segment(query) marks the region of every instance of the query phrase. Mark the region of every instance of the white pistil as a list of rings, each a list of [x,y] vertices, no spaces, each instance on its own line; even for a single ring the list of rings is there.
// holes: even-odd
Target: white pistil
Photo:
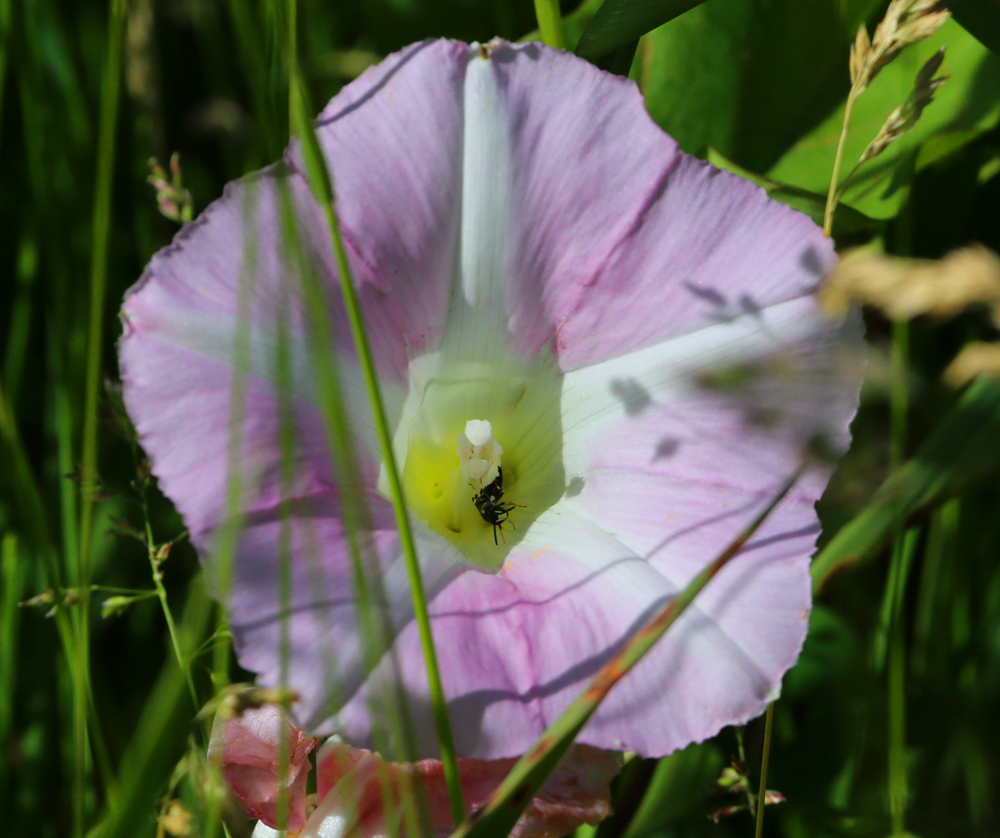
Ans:
[[[464,432],[457,437],[457,451],[463,476],[473,488],[480,489],[490,484],[497,478],[501,464],[502,447],[493,437],[491,423],[487,420],[468,420]]]

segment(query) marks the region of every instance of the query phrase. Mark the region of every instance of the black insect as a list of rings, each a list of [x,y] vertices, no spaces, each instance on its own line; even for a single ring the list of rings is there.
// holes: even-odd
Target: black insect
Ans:
[[[508,521],[509,514],[513,509],[523,505],[502,501],[503,495],[503,481],[502,468],[498,468],[498,474],[495,480],[481,490],[472,498],[473,502],[483,519],[493,526],[495,544],[498,544],[497,535],[498,529],[502,537],[502,525]],[[514,526],[512,521],[510,526]]]

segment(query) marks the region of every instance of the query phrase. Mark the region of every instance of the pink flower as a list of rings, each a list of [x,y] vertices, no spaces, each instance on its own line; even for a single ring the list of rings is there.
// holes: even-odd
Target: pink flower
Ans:
[[[250,815],[261,819],[254,836],[261,838],[276,836],[280,736],[290,734],[287,829],[301,833],[301,838],[321,835],[325,838],[384,838],[400,834],[403,794],[413,794],[414,783],[421,784],[433,835],[446,838],[454,829],[441,761],[428,759],[411,765],[387,762],[371,751],[353,748],[333,738],[325,742],[317,756],[317,803],[307,820],[305,786],[310,767],[306,756],[315,741],[285,723],[280,710],[271,704],[233,718],[217,719],[211,751],[221,757],[222,776]],[[558,838],[584,823],[595,824],[610,814],[610,783],[621,767],[618,755],[586,746],[574,746],[521,817],[511,836],[515,838]],[[514,765],[515,759],[491,760],[459,759],[459,772],[467,812],[481,805]],[[386,799],[394,801],[387,811]]]
[[[635,85],[540,44],[475,46],[431,40],[404,49],[347,86],[318,117],[318,134],[336,187],[338,212],[393,428],[431,608],[433,629],[459,755],[492,760],[523,754],[645,617],[675,595],[749,521],[800,462],[804,438],[820,430],[841,448],[857,403],[858,371],[837,371],[836,349],[858,339],[857,323],[834,324],[822,318],[811,291],[835,259],[831,243],[807,217],[769,199],[761,189],[683,153],[649,118]],[[392,676],[388,658],[365,678],[339,499],[314,383],[296,261],[282,236],[279,185],[290,193],[307,262],[325,281],[373,526],[371,538],[384,570],[403,690],[410,697],[422,756],[437,755],[425,673],[390,505],[380,487],[380,460],[341,303],[328,235],[294,142],[283,162],[236,183],[156,257],[125,301],[121,361],[126,402],[163,490],[177,505],[210,572],[226,507],[234,348],[240,284],[253,289],[241,471],[243,524],[230,603],[236,653],[263,686],[280,686],[282,619],[289,625],[288,686],[301,697],[293,708],[298,724],[317,734],[337,733],[357,747],[372,743],[368,695]],[[581,734],[581,743],[659,756],[761,713],[799,653],[811,604],[808,565],[819,527],[814,508],[830,469],[816,464],[658,646],[610,695]],[[748,422],[742,399],[698,383],[705,373],[734,362],[764,368],[775,359],[800,371],[762,389],[764,422]],[[281,312],[286,318],[295,440],[290,496],[283,505],[276,356]],[[285,507],[293,563],[291,612],[281,615],[278,580]]]

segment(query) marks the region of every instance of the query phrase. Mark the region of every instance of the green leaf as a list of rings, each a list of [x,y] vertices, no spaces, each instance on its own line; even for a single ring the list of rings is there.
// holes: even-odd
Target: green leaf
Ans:
[[[907,520],[953,496],[967,484],[995,473],[1000,467],[1000,382],[981,378],[969,387],[952,410],[919,449],[915,456],[888,478],[876,492],[867,506],[838,532],[813,561],[812,572],[814,591],[818,591],[835,571],[874,555]]]
[[[641,838],[663,834],[697,810],[706,796],[703,791],[718,777],[723,765],[722,756],[714,746],[706,742],[693,744],[659,760],[654,774],[642,802],[631,821],[625,833],[625,838]]]
[[[576,47],[577,54],[589,60],[595,60],[629,44],[648,32],[701,4],[705,0],[605,0],[583,33]]]
[[[914,130],[890,145],[882,155],[862,167],[845,190],[842,202],[874,218],[890,218],[896,214],[907,196],[920,144],[941,133],[966,132],[966,139],[974,138],[995,125],[1000,114],[1000,60],[954,22],[949,20],[930,38],[905,50],[881,72],[871,85],[856,101],[845,151],[844,170],[849,171],[895,107],[906,101],[919,68],[942,46],[948,46],[942,72],[951,78],[939,89]],[[775,179],[821,194],[827,190],[843,119],[843,105],[800,141],[767,173]]]
[[[953,0],[948,5],[955,19],[964,28],[995,54],[1000,55],[1000,0]]]
[[[707,160],[714,165],[745,178],[763,188],[770,197],[810,216],[818,224],[822,226],[827,196],[815,193],[750,172],[730,161],[713,148],[707,150]],[[841,207],[835,217],[833,232],[833,237],[838,240],[856,240],[860,238],[869,238],[882,232],[885,226],[885,221],[873,219],[849,207]]]
[[[772,0],[764,4],[753,0],[709,0],[703,5],[649,34],[640,47],[642,73],[638,76],[651,116],[689,152],[696,153],[710,145],[738,164],[756,172],[767,171],[796,141],[820,123],[847,93],[847,48],[872,5],[871,0]]]

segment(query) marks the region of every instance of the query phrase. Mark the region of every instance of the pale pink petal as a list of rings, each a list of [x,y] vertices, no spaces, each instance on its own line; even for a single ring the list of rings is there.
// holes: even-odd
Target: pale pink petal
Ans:
[[[462,113],[462,77],[470,48],[466,44],[440,40],[417,43],[390,57],[349,84],[327,106],[317,119],[317,132],[335,186],[338,218],[363,306],[369,337],[376,351],[390,362],[397,380],[404,381],[408,359],[434,344],[440,336],[448,311],[460,214]],[[287,156],[301,172],[305,167],[296,144]],[[326,229],[316,229],[316,236],[329,239]],[[332,261],[327,265],[331,276],[336,274]]]
[[[306,729],[323,734],[334,730],[334,713],[359,690],[364,680],[364,649],[354,591],[353,567],[335,493],[299,499],[283,522],[280,507],[250,516],[242,533],[231,601],[231,624],[235,649],[243,666],[257,673],[257,684],[273,688],[282,688],[282,660],[287,659],[287,683],[298,696],[291,708],[295,720]],[[380,563],[382,587],[391,624],[397,629],[412,622],[412,600],[406,567],[401,554],[391,505],[372,492],[368,498],[373,528],[367,535]],[[425,588],[431,598],[465,566],[461,556],[451,543],[413,522]],[[291,591],[286,611],[280,599],[280,556],[283,537],[292,557]],[[284,622],[288,632],[288,650],[282,651]],[[392,677],[391,659],[385,658],[388,677]],[[422,667],[422,652],[417,651],[417,660]]]
[[[286,821],[287,828],[292,830],[303,829],[306,819],[306,781],[310,768],[308,756],[317,741],[288,722],[278,706],[266,704],[258,708],[245,710],[242,714],[231,718],[220,716],[216,719],[208,758],[220,760],[222,776],[230,790],[242,804],[250,817],[258,818],[273,827],[278,826],[281,790],[284,786]],[[287,764],[282,764],[282,744],[286,749]]]
[[[536,353],[552,339],[562,369],[574,369],[645,347],[721,320],[808,294],[834,261],[832,244],[806,216],[769,199],[762,189],[678,151],[677,144],[651,121],[635,83],[598,70],[566,53],[535,44],[496,44],[489,60],[473,58],[466,73],[463,218],[471,211],[484,221],[462,239],[462,278],[467,298],[493,299],[499,295],[488,286],[503,288],[515,346]],[[464,254],[472,249],[481,255],[467,264]]]

